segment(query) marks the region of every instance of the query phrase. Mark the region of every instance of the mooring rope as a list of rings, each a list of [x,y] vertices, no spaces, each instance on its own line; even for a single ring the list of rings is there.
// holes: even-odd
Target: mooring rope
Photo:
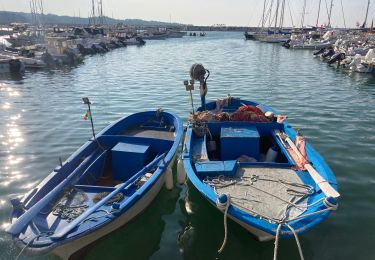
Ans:
[[[216,202],[217,207],[221,210],[224,210],[224,231],[225,233],[223,242],[219,250],[218,251],[219,254],[224,250],[227,240],[228,235],[227,220],[228,209],[231,203],[230,200],[230,196],[228,195],[220,195],[226,197],[226,201],[225,202],[221,202],[219,197],[218,200]]]
[[[279,223],[276,230],[274,246],[274,255],[273,260],[277,260],[278,250],[279,241],[280,233],[281,228],[283,224],[289,228],[293,234],[295,238],[296,242],[300,257],[301,260],[304,260],[304,258],[301,245],[300,244],[297,233],[287,222],[283,222]]]
[[[277,260],[278,245],[279,241],[279,235],[282,224],[280,223],[277,227],[275,238],[274,247],[274,255],[273,260]]]
[[[47,237],[53,234],[53,232],[42,232],[38,234],[33,238],[26,244],[15,258],[15,260],[19,260],[21,256],[28,246],[29,247],[35,240],[44,235]]]
[[[298,236],[295,230],[287,223],[284,224],[292,231],[292,232],[295,238],[298,249],[300,255],[300,259],[303,260],[304,260],[304,258],[301,246],[299,241]]]
[[[297,203],[305,199],[316,192],[312,186],[303,184],[288,182],[279,179],[277,180],[262,178],[254,175],[250,177],[247,177],[237,180],[220,175],[216,177],[206,177],[203,182],[213,188],[218,197],[216,204],[219,209],[224,211],[224,228],[225,234],[223,243],[217,253],[221,253],[226,245],[228,235],[227,222],[228,209],[231,204],[248,211],[252,212],[254,215],[277,224],[274,246],[274,255],[273,259],[277,260],[280,234],[282,225],[285,225],[292,233],[295,239],[301,260],[304,260],[302,248],[296,231],[288,222],[294,221],[300,219],[309,217],[337,209],[337,204],[330,202],[329,198],[325,197],[306,205],[299,205],[290,201],[288,201],[273,194],[252,185],[256,181],[260,180],[267,181],[278,182],[284,185],[288,194],[295,197],[299,197]],[[223,194],[219,195],[216,188],[224,188],[233,185],[237,185],[251,187],[257,190],[265,193],[282,201],[287,204],[286,211],[290,207],[294,207],[302,210],[318,204],[323,203],[327,208],[307,214],[288,219],[276,219],[273,217],[266,216],[255,211],[243,207],[234,201],[230,201],[230,194]],[[244,198],[238,197],[231,197],[238,200],[250,200],[245,197]],[[250,178],[250,184],[242,183],[240,182]],[[288,187],[295,187],[304,189],[305,191],[294,190],[294,189]],[[223,201],[223,197],[224,196],[228,199]]]

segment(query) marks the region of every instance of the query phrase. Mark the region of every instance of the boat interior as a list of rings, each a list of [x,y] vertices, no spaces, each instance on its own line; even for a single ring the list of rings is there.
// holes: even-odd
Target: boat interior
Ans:
[[[84,170],[77,182],[78,186],[98,186],[113,187],[128,180],[149,163],[157,156],[168,151],[174,143],[174,128],[165,126],[153,125],[137,125],[128,128],[117,134],[104,134],[99,136],[97,140],[102,150],[101,154]]]
[[[283,124],[273,123],[241,122],[230,121],[226,122],[208,122],[203,135],[199,132],[193,130],[192,155],[192,161],[197,177],[204,183],[213,188],[217,195],[224,194],[229,194],[233,203],[245,211],[253,215],[262,217],[274,222],[291,219],[303,213],[306,209],[308,195],[314,194],[314,188],[309,184],[310,180],[300,171],[294,169],[295,164],[280,140],[275,134],[275,130],[283,130]],[[289,203],[298,204],[297,208]]]
[[[66,187],[64,194],[51,203],[34,219],[33,226],[29,226],[24,234],[20,235],[20,239],[27,239],[28,235],[35,233],[35,230],[56,230],[63,227],[87,209],[94,205],[120,185],[128,183],[124,189],[116,195],[98,211],[93,214],[92,218],[100,217],[106,211],[110,211],[114,202],[124,205],[129,197],[142,187],[152,176],[157,167],[156,166],[139,177],[135,175],[158,156],[164,153],[167,154],[174,142],[175,130],[173,126],[161,126],[157,124],[137,124],[119,132],[103,133],[97,137],[97,141],[93,140],[83,149],[79,150],[78,154],[74,155],[61,167],[56,168],[54,177],[50,178],[39,190],[33,190],[26,198],[26,206],[31,205],[50,192],[49,187],[53,187],[63,180],[70,174],[79,171],[78,178],[72,181],[73,186]],[[93,224],[88,221],[83,223],[71,235],[77,234],[92,226],[106,220],[105,217]],[[39,238],[34,244],[42,244],[50,239]]]
[[[193,159],[202,164],[219,165],[223,162],[227,164],[232,161],[237,163],[231,163],[234,165],[239,163],[243,165],[282,167],[292,167],[294,163],[284,147],[276,136],[273,130],[280,130],[282,125],[275,123],[233,122],[209,122],[206,126],[206,133],[201,136],[194,133],[193,154]],[[208,173],[206,175],[200,167],[197,171],[202,170],[199,175],[204,178]],[[272,158],[266,154],[271,150],[275,152]],[[229,175],[233,173],[226,173],[223,175]]]

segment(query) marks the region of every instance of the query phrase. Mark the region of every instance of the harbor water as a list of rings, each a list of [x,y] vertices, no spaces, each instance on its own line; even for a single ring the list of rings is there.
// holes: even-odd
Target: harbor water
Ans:
[[[262,102],[274,107],[279,113],[288,115],[288,121],[296,128],[300,128],[305,137],[323,156],[336,175],[342,197],[337,211],[315,229],[300,236],[301,245],[306,259],[375,259],[374,245],[375,237],[375,77],[363,74],[352,74],[336,70],[313,56],[311,51],[299,50],[288,50],[278,45],[244,40],[243,33],[208,32],[205,37],[188,37],[158,41],[148,41],[145,46],[121,48],[102,55],[86,57],[84,63],[76,67],[50,71],[27,72],[20,78],[2,77],[0,85],[0,259],[14,259],[20,250],[13,245],[10,236],[4,232],[11,210],[10,199],[24,194],[43,179],[59,162],[59,158],[64,160],[91,137],[90,122],[82,120],[86,109],[81,98],[87,96],[91,99],[95,128],[97,132],[118,118],[135,112],[160,108],[177,113],[185,122],[191,110],[191,103],[182,81],[189,78],[189,68],[194,63],[202,63],[211,73],[208,83],[208,99],[212,100],[229,95]],[[224,252],[218,256],[217,251],[224,237],[223,215],[211,205],[189,184],[183,185],[176,184],[172,191],[162,190],[150,207],[130,223],[85,249],[77,258],[86,259],[273,259],[273,242],[258,242],[234,221],[228,221],[228,240]],[[278,259],[299,259],[296,243],[293,239],[280,241]],[[21,259],[56,259],[51,255],[40,257]],[[194,91],[195,107],[199,104],[198,91]]]

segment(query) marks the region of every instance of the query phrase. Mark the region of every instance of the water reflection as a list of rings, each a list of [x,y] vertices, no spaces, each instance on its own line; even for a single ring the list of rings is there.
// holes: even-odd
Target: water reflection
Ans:
[[[24,77],[24,73],[0,73],[0,80],[5,80],[18,82],[16,81],[22,81]]]
[[[91,136],[90,130],[82,118],[85,109],[81,104],[81,97],[89,95],[96,104],[93,111],[97,131],[120,117],[135,112],[162,107],[186,119],[190,111],[190,104],[181,82],[188,77],[189,66],[195,62],[202,62],[211,72],[208,96],[209,100],[229,94],[273,105],[278,111],[288,115],[293,126],[302,128],[315,148],[320,152],[337,175],[343,198],[342,208],[314,231],[301,237],[304,251],[321,252],[329,250],[321,242],[323,236],[336,250],[329,249],[330,255],[318,255],[323,259],[341,258],[352,259],[359,251],[365,260],[373,256],[372,247],[374,224],[372,220],[374,195],[370,192],[374,183],[374,177],[370,169],[374,169],[375,147],[374,131],[375,113],[375,78],[368,75],[338,71],[317,59],[313,59],[311,52],[296,52],[282,49],[278,46],[243,40],[243,34],[211,33],[205,37],[187,38],[148,43],[144,48],[122,48],[100,56],[86,57],[85,63],[75,68],[63,70],[28,72],[14,80],[9,76],[0,80],[0,229],[4,228],[10,213],[9,199],[25,193],[42,180],[58,163],[59,156],[65,159]],[[178,195],[162,194],[140,218],[97,244],[88,254],[87,259],[107,258],[110,249],[117,259],[145,259],[152,256],[156,259],[173,259],[181,257],[185,259],[214,259],[224,236],[222,214],[211,205],[190,185]],[[273,244],[256,242],[238,225],[229,220],[230,234],[223,258],[232,259],[272,259]],[[5,233],[0,231],[0,259],[13,259],[18,253]],[[295,243],[282,240],[280,258],[298,259]],[[358,251],[352,248],[352,237],[358,237]],[[360,215],[366,228],[355,225]],[[341,235],[338,243],[335,234]],[[141,251],[138,241],[143,241]],[[198,99],[199,91],[193,94]]]
[[[16,183],[24,182],[24,176],[21,170],[24,157],[20,152],[23,147],[20,146],[25,142],[24,134],[19,124],[22,120],[22,108],[18,105],[20,100],[22,98],[20,90],[18,89],[18,85],[14,82],[10,83],[6,82],[2,82],[0,85],[0,116],[2,123],[0,126],[0,163],[1,167],[0,172],[0,185],[4,191],[7,190],[11,190],[16,191],[17,189]],[[9,197],[0,196],[0,207],[5,207],[5,211],[9,211],[9,206],[2,201],[7,201]]]

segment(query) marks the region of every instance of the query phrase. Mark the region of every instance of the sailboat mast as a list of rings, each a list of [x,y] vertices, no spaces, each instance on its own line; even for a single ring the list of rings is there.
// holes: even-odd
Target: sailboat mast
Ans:
[[[304,24],[305,15],[306,9],[306,0],[304,0],[302,13],[301,22],[301,28],[303,28]]]
[[[267,15],[268,15],[268,21],[269,19],[268,24],[269,29],[271,26],[272,13],[273,5],[274,0],[271,0],[269,8]]]
[[[319,25],[319,18],[320,14],[321,0],[319,0],[318,11],[316,23],[316,27],[320,26]]]
[[[95,25],[96,24],[95,19],[95,4],[94,0],[92,0],[92,15],[93,25]]]
[[[263,10],[262,19],[262,26],[261,26],[263,30],[265,23],[265,16],[266,2],[268,0],[264,0]]]
[[[274,27],[276,31],[278,19],[279,5],[279,0],[277,0],[276,8],[275,17],[275,26]]]
[[[285,4],[286,0],[283,0],[282,2],[281,9],[280,19],[279,26],[281,30],[283,27],[284,20],[285,10]]]
[[[368,0],[368,2],[366,12],[365,19],[362,27],[365,28],[367,21],[369,8],[370,4],[370,0]]]
[[[40,18],[41,27],[43,28],[44,24],[44,20],[43,22],[44,18],[44,13],[43,0],[40,0],[38,4],[39,4],[39,8],[41,13]]]
[[[344,25],[345,29],[347,28],[346,25],[346,21],[344,11],[342,0],[341,1],[341,6],[343,18]]]
[[[101,6],[100,10],[101,8],[101,14],[102,24],[106,23],[105,22],[104,19],[105,21],[103,11],[103,1],[101,0],[100,2]]]
[[[330,8],[328,18],[328,27],[331,27],[331,17],[333,4],[333,0],[331,0]]]

